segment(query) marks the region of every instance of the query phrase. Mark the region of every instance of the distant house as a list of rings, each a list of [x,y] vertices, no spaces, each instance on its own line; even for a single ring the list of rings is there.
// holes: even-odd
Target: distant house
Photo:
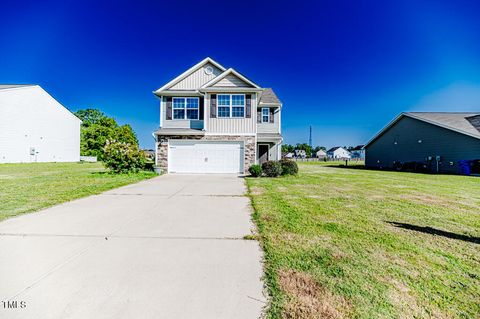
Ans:
[[[284,158],[293,158],[294,157],[294,153],[290,152],[285,154],[284,153]]]
[[[421,165],[425,169],[435,172],[461,173],[464,168],[463,161],[470,161],[480,159],[480,112],[472,113],[417,112],[401,113],[378,133],[365,145],[366,155],[366,166],[376,168],[403,168]]]
[[[352,149],[350,149],[351,157],[353,159],[365,159],[365,154],[364,145],[358,145]]]
[[[327,155],[327,154],[324,150],[321,150],[317,151],[315,155],[316,155],[317,158],[322,159],[326,157]]]
[[[351,155],[349,151],[342,147],[333,147],[327,151],[327,154],[328,158],[333,159],[350,159],[351,157]]]
[[[306,158],[306,151],[304,150],[298,150],[298,149],[294,151],[295,157],[300,158]]]
[[[81,121],[73,114],[38,85],[0,85],[0,163],[41,162],[75,162],[80,160],[80,129]]]

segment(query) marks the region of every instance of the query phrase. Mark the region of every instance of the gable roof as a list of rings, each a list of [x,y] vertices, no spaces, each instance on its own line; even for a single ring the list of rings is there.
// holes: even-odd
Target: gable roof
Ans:
[[[173,86],[208,63],[212,64],[221,70],[223,71],[227,70],[223,66],[209,57],[206,58],[190,68],[163,86],[155,91],[153,93],[157,93],[167,89]]]
[[[336,151],[338,149],[342,149],[348,152],[349,151],[342,147],[334,147],[330,148],[327,152],[327,153]]]
[[[31,84],[0,84],[0,90],[7,89],[19,88],[24,87],[35,86]]]
[[[229,68],[229,69],[225,71],[221,74],[210,81],[204,84],[201,88],[202,89],[208,88],[213,86],[220,81],[230,75],[234,75],[235,76],[247,84],[248,84],[253,87],[259,89],[260,87],[252,81],[247,78],[232,68]]]
[[[369,141],[364,145],[366,147],[381,136],[391,127],[404,117],[408,117],[450,130],[476,138],[480,139],[480,119],[480,112],[476,113],[472,112],[403,112],[393,120],[379,132]]]
[[[362,150],[364,147],[364,145],[357,145],[357,146],[351,149],[351,151],[355,151]]]
[[[271,88],[265,88],[261,95],[259,103],[262,104],[271,104],[278,105],[282,104],[274,92]]]

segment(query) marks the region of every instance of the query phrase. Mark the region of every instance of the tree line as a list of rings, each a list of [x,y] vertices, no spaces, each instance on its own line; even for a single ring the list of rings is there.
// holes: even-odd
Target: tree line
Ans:
[[[326,148],[323,146],[316,146],[312,148],[309,144],[305,143],[297,143],[296,145],[284,144],[282,144],[282,153],[292,153],[296,150],[304,150],[306,154],[307,157],[312,157],[312,154],[315,154],[320,150],[326,151]]]

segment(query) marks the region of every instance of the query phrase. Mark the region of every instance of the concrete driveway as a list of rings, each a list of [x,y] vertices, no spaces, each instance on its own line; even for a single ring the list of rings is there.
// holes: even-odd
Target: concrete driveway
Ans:
[[[143,182],[60,205],[38,212],[17,217],[0,223],[0,318],[201,318],[259,318],[266,302],[263,294],[261,253],[258,242],[243,240],[243,236],[251,233],[250,208],[243,179],[233,175],[167,175]]]

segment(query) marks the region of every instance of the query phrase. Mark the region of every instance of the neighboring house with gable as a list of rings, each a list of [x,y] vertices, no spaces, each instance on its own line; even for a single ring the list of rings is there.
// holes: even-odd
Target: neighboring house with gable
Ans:
[[[427,169],[433,172],[463,173],[462,161],[472,162],[480,160],[480,112],[405,112],[398,116],[389,123],[365,145],[366,155],[366,166],[373,168],[404,168],[416,164],[421,164]]]
[[[365,154],[364,145],[357,145],[357,146],[351,149],[350,148],[351,158],[354,159],[365,159]]]
[[[76,162],[80,160],[80,130],[81,120],[73,114],[38,85],[0,85],[0,163],[58,162]]]
[[[333,147],[327,151],[327,154],[328,158],[333,159],[350,159],[351,157],[351,155],[349,151],[342,147]]]
[[[154,92],[160,100],[160,128],[154,133],[156,141],[156,165],[169,173],[245,173],[251,165],[269,160],[280,160],[282,138],[281,131],[281,116],[282,104],[272,89],[261,87],[257,84],[232,68],[228,69],[210,58],[206,58]]]

